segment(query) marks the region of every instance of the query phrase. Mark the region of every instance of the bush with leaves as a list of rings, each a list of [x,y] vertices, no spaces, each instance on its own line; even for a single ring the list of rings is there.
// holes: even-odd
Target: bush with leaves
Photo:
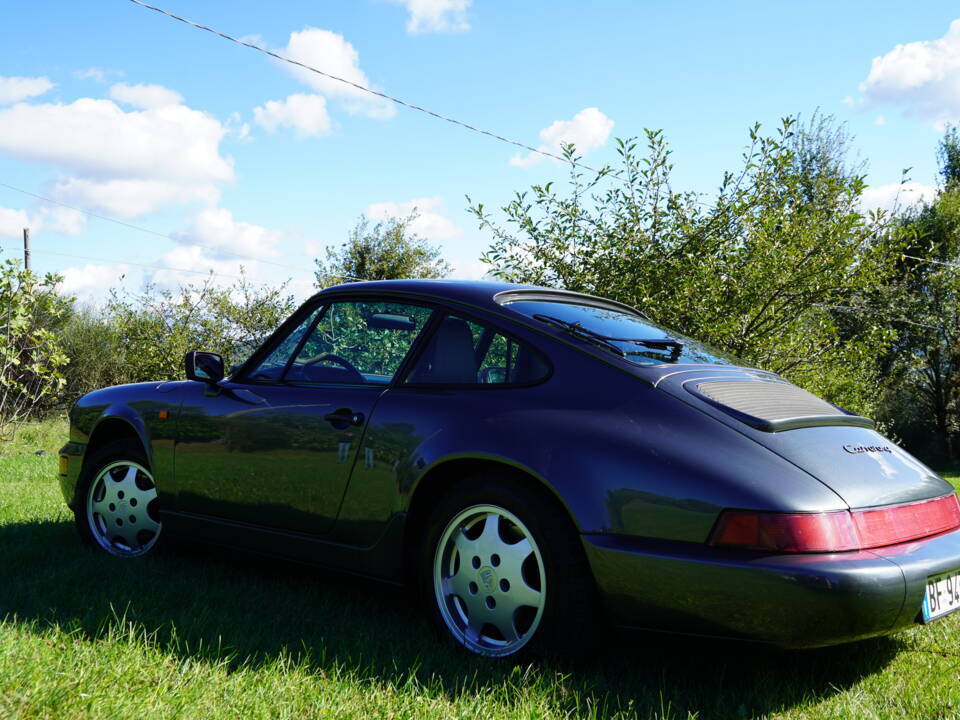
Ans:
[[[217,287],[212,282],[212,278],[201,285],[186,284],[174,291],[149,285],[139,294],[112,293],[106,307],[106,318],[115,330],[120,341],[122,364],[132,381],[175,379],[183,377],[182,363],[184,352],[201,349],[222,354],[227,368],[243,361],[297,307],[294,298],[286,290],[286,284],[279,287],[255,286],[243,274],[235,287]]]
[[[22,268],[17,262],[7,260],[0,268],[0,435],[9,435],[19,423],[32,418],[41,417],[55,405],[64,383],[62,371],[68,360],[50,326],[55,325],[67,309],[67,302],[56,293],[56,285],[60,279],[57,275],[48,274],[41,278]]]
[[[95,309],[75,304],[65,316],[56,330],[69,361],[64,373],[65,382],[61,395],[66,404],[93,390],[108,386],[132,382],[136,374],[125,362],[120,333],[112,320]]]
[[[646,131],[646,156],[641,156],[636,139],[617,140],[620,166],[588,179],[572,164],[569,193],[560,193],[551,182],[520,193],[503,209],[506,224],[493,217],[482,204],[470,204],[481,226],[492,233],[493,244],[484,256],[494,275],[513,281],[558,287],[606,296],[641,308],[659,323],[707,342],[741,358],[747,364],[776,371],[839,404],[867,414],[873,411],[881,387],[875,363],[895,334],[888,321],[868,307],[869,295],[888,278],[894,255],[883,214],[862,215],[859,202],[865,185],[858,168],[847,167],[848,137],[827,118],[816,117],[804,127],[787,117],[775,134],[765,136],[754,126],[739,170],[725,174],[715,198],[705,203],[696,194],[672,189],[670,152],[661,132]],[[565,147],[566,158],[577,160],[573,146]]]

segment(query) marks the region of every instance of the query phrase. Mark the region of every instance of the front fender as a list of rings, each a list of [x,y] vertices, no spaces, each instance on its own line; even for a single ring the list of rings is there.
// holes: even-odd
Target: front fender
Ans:
[[[154,382],[110,387],[92,392],[80,398],[70,411],[70,441],[61,451],[61,484],[65,498],[72,508],[75,503],[76,485],[85,459],[105,444],[117,439],[129,438],[137,440],[144,450],[160,494],[161,502],[169,503],[172,498],[164,498],[164,487],[171,487],[173,468],[173,447],[175,436],[175,424],[181,401],[181,383],[158,383]]]

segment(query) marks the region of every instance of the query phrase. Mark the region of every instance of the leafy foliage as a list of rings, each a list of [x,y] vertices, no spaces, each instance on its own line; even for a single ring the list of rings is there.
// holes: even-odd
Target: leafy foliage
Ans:
[[[503,208],[506,224],[500,224],[481,204],[470,204],[481,226],[492,233],[494,242],[484,257],[496,276],[511,280],[599,294],[639,307],[662,324],[712,344],[756,366],[776,371],[840,404],[868,414],[879,392],[876,359],[894,337],[887,321],[869,312],[868,299],[889,274],[895,257],[883,214],[862,215],[859,208],[864,182],[859,167],[847,167],[848,137],[827,118],[815,116],[805,127],[786,117],[775,134],[764,136],[755,125],[738,171],[725,173],[714,201],[705,204],[693,193],[672,190],[670,151],[660,131],[646,131],[646,155],[640,156],[637,139],[617,140],[620,166],[588,179],[573,165],[567,194],[559,193],[552,183],[532,186]],[[573,146],[563,149],[568,160],[577,160]],[[598,193],[598,183],[606,178],[606,191]]]
[[[418,217],[415,212],[404,218],[395,218],[378,222],[371,227],[368,219],[362,215],[351,231],[348,240],[336,250],[328,248],[325,261],[317,258],[315,275],[318,288],[356,280],[377,280],[415,278],[439,278],[449,274],[451,267],[442,259],[441,250],[409,230],[410,225]]]
[[[66,312],[67,303],[54,292],[59,276],[48,274],[41,278],[20,267],[18,263],[7,260],[0,268],[0,434],[6,435],[19,423],[32,417],[41,416],[52,406],[64,384],[62,369],[69,360],[49,327]]]
[[[908,209],[901,218],[897,229],[903,239],[904,255],[898,267],[897,297],[902,312],[914,321],[901,334],[887,361],[892,380],[884,410],[895,432],[923,457],[942,462],[960,458],[960,275],[957,264],[960,260],[960,139],[955,128],[949,128],[941,140],[938,150],[943,185],[933,201]]]
[[[132,382],[137,373],[135,368],[125,362],[121,336],[117,328],[110,320],[91,308],[74,305],[65,316],[57,331],[69,362],[64,373],[65,383],[61,392],[63,399],[70,402],[90,391],[107,386]]]
[[[227,367],[243,361],[295,308],[293,296],[286,293],[286,285],[274,288],[254,286],[243,273],[241,279],[233,289],[214,286],[210,280],[199,286],[187,284],[174,291],[148,286],[138,295],[112,294],[106,308],[107,320],[113,325],[119,339],[118,352],[133,381],[176,379],[182,376],[182,359],[185,352],[196,349],[205,349],[222,354]]]

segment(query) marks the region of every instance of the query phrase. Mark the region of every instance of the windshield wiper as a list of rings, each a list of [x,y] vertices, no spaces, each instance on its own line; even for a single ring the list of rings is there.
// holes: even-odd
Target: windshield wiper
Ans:
[[[612,343],[619,342],[630,343],[656,350],[671,350],[670,362],[675,362],[679,357],[684,347],[681,341],[670,338],[622,338],[606,336],[583,327],[580,322],[570,322],[551,316],[543,314],[534,314],[533,318],[545,323],[558,327],[582,339],[610,350],[625,359],[630,354],[640,354],[635,352],[627,353]]]
[[[628,354],[612,343],[609,339],[583,327],[579,322],[573,323],[550,316],[541,314],[534,314],[533,318],[554,326],[558,327],[584,340],[605,348],[613,352],[623,358]]]

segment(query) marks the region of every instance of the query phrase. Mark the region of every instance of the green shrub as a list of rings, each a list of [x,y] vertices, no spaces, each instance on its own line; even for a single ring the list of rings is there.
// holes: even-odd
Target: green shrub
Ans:
[[[68,303],[54,292],[60,277],[48,274],[41,278],[20,267],[17,262],[8,260],[0,268],[0,435],[8,435],[21,423],[28,419],[41,417],[54,407],[64,384],[62,369],[69,361],[52,329],[68,309]]]

